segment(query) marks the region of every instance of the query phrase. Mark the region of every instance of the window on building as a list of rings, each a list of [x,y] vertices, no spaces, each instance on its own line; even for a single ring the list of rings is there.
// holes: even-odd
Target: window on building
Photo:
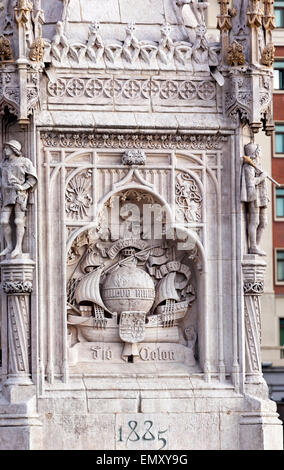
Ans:
[[[275,20],[275,24],[277,28],[284,28],[284,2],[283,0],[279,0],[279,1],[274,2],[274,8]]]
[[[284,318],[280,318],[279,320],[280,334],[280,346],[282,347],[280,351],[280,358],[283,359],[284,359],[284,348]]]
[[[276,60],[274,63],[274,89],[277,90],[284,90],[284,60]]]
[[[276,279],[278,283],[284,283],[284,250],[276,250],[276,274],[277,278]]]
[[[275,127],[275,153],[278,154],[284,154],[284,124],[276,124]]]
[[[284,218],[284,187],[279,187],[275,189],[275,198],[276,218]]]
[[[280,346],[284,346],[284,318],[280,318],[279,320],[280,326]]]

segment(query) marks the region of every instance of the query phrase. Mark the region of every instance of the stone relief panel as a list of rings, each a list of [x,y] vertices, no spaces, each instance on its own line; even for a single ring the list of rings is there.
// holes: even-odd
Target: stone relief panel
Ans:
[[[167,363],[181,362],[191,366],[195,365],[193,350],[187,347],[183,333],[183,323],[191,321],[189,311],[196,298],[192,268],[190,268],[189,253],[178,249],[175,242],[168,243],[164,240],[143,240],[137,232],[137,238],[120,238],[115,242],[90,232],[79,242],[75,240],[78,254],[75,263],[75,273],[73,262],[69,269],[73,273],[67,284],[68,298],[68,324],[72,325],[70,357],[71,362],[88,362],[92,359],[96,362],[108,362],[118,363],[125,362]],[[138,203],[139,192],[128,192],[127,196],[123,191],[121,195],[125,201]],[[91,244],[78,248],[78,243],[87,242]],[[195,254],[191,253],[193,259]]]
[[[43,132],[41,136],[45,158],[45,193],[51,195],[59,184],[61,197],[56,199],[42,195],[48,215],[57,210],[63,214],[64,223],[50,233],[44,230],[42,242],[49,246],[49,302],[50,328],[68,328],[63,365],[66,374],[69,367],[72,373],[81,372],[81,366],[92,371],[101,364],[126,367],[126,363],[141,364],[164,364],[165,369],[175,363],[198,370],[199,364],[198,349],[200,321],[199,315],[203,312],[204,294],[201,280],[206,246],[206,199],[205,186],[214,192],[222,173],[222,151],[226,138],[220,135],[155,135],[71,133]],[[58,272],[58,264],[51,253],[60,239],[67,247],[67,253],[61,255],[66,264],[66,272]],[[56,303],[59,285],[53,281],[59,276],[65,279],[66,291]],[[53,354],[50,344],[47,350],[49,378],[58,369],[52,364]],[[217,255],[218,243],[214,232],[208,246],[213,257]],[[220,199],[216,195],[214,207],[208,206],[211,212],[221,213],[219,208]],[[65,318],[62,325],[58,319],[64,312]]]

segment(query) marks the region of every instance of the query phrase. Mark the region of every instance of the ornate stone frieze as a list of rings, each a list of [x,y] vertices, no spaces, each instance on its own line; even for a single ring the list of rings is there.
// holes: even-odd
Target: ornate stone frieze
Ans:
[[[221,149],[223,145],[228,139],[224,136],[219,134],[211,135],[194,134],[190,135],[154,134],[109,134],[67,133],[45,132],[40,134],[44,146],[48,148],[60,147],[67,148],[103,148],[126,149],[172,149],[185,150],[189,149],[196,150],[216,150]]]
[[[104,77],[84,78],[66,77],[62,76],[54,82],[48,82],[47,88],[50,102],[61,102],[63,98],[65,103],[81,100],[92,103],[93,105],[110,104],[117,103],[118,105],[132,100],[136,104],[143,104],[152,102],[155,105],[169,102],[178,106],[215,106],[216,88],[214,81],[210,80],[185,80],[150,78],[136,78]]]

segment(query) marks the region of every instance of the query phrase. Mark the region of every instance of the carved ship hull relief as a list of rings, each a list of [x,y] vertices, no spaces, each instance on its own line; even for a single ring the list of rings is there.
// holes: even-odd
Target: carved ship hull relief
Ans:
[[[98,343],[111,344],[124,342],[121,358],[125,361],[134,362],[138,357],[138,345],[145,343],[168,343],[179,344],[181,335],[180,324],[186,316],[195,298],[194,290],[189,281],[191,277],[191,272],[189,266],[168,258],[174,252],[173,248],[159,248],[146,245],[144,241],[140,248],[135,239],[131,240],[125,240],[106,246],[102,252],[106,258],[101,260],[101,266],[95,266],[97,258],[95,253],[83,255],[78,265],[87,273],[73,282],[73,299],[68,302],[68,325],[77,331],[77,342],[82,343]],[[116,252],[115,258],[108,255]],[[159,257],[155,256],[158,248],[159,253]]]

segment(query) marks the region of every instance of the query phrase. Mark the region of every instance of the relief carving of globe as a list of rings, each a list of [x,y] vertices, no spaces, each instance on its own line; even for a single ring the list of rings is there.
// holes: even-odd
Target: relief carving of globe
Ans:
[[[147,313],[149,312],[153,304],[155,297],[155,289],[153,279],[144,271],[134,266],[122,266],[107,276],[102,288],[102,296],[105,306],[112,312],[116,312],[120,314],[127,311],[139,311]]]

